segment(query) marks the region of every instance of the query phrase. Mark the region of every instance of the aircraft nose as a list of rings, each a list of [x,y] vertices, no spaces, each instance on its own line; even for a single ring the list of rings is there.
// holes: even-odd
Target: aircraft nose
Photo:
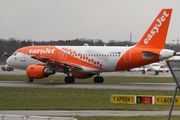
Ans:
[[[6,61],[6,64],[10,66],[11,64],[11,57],[8,57]]]

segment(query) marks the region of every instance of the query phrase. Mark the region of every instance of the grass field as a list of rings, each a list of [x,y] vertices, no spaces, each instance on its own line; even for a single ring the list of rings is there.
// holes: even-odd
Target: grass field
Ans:
[[[77,118],[79,120],[167,120],[167,116],[125,116],[121,117],[115,116],[111,116],[97,117],[99,116],[89,117],[75,116],[75,118]],[[179,120],[180,118],[179,116],[173,116],[172,115],[171,120]]]
[[[118,104],[110,103],[110,95],[113,94],[134,95],[164,95],[171,96],[173,95],[173,91],[169,91],[143,90],[119,90],[97,89],[82,89],[66,88],[62,89],[56,88],[0,88],[0,109],[7,110],[34,110],[32,109],[39,110],[92,110],[144,110],[169,110],[169,105],[147,105],[137,104],[133,105],[127,104]],[[176,110],[180,110],[180,106],[175,106],[174,109]],[[178,95],[180,95],[179,92]]]
[[[0,65],[5,65],[6,64],[5,60],[4,62],[0,62]]]

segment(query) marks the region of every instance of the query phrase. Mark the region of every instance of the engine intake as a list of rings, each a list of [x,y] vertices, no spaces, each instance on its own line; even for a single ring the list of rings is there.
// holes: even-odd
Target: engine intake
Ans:
[[[55,71],[51,70],[49,70],[46,66],[40,65],[29,65],[26,70],[27,76],[32,79],[39,79],[47,77],[50,75],[55,74]]]

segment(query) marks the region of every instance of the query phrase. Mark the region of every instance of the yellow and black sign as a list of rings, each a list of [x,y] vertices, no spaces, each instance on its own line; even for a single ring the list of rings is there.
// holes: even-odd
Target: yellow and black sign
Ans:
[[[110,97],[110,101],[113,103],[122,103],[131,104],[135,104],[135,95],[122,95],[112,94]]]
[[[153,98],[153,96],[139,95],[137,96],[136,97],[136,103],[139,104],[154,104],[153,101],[154,96]]]
[[[154,100],[155,98],[154,102],[155,100],[155,104],[163,104],[170,105],[172,101],[172,96],[155,96]],[[180,96],[176,96],[175,100],[174,101],[174,105],[180,105]]]

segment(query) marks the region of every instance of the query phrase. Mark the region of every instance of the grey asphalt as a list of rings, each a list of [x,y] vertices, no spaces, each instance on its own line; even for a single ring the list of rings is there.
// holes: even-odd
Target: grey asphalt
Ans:
[[[24,115],[32,115],[32,116],[36,115],[40,115],[55,116],[167,116],[169,112],[170,111],[128,111],[112,110],[8,110],[10,111],[4,110],[6,111],[2,110],[0,112],[2,114],[7,114]],[[173,110],[172,115],[175,115],[180,116],[180,111],[174,111]]]
[[[117,84],[117,83],[112,84],[106,83],[101,84],[87,83],[76,83],[72,84],[58,83],[49,82],[45,83],[41,82],[40,83],[34,82],[35,83],[21,82],[15,82],[11,81],[5,82],[7,81],[1,81],[0,83],[0,87],[18,87],[35,88],[78,88],[95,89],[111,89],[134,90],[167,90],[174,90],[176,85],[174,84],[176,83],[121,83]]]

